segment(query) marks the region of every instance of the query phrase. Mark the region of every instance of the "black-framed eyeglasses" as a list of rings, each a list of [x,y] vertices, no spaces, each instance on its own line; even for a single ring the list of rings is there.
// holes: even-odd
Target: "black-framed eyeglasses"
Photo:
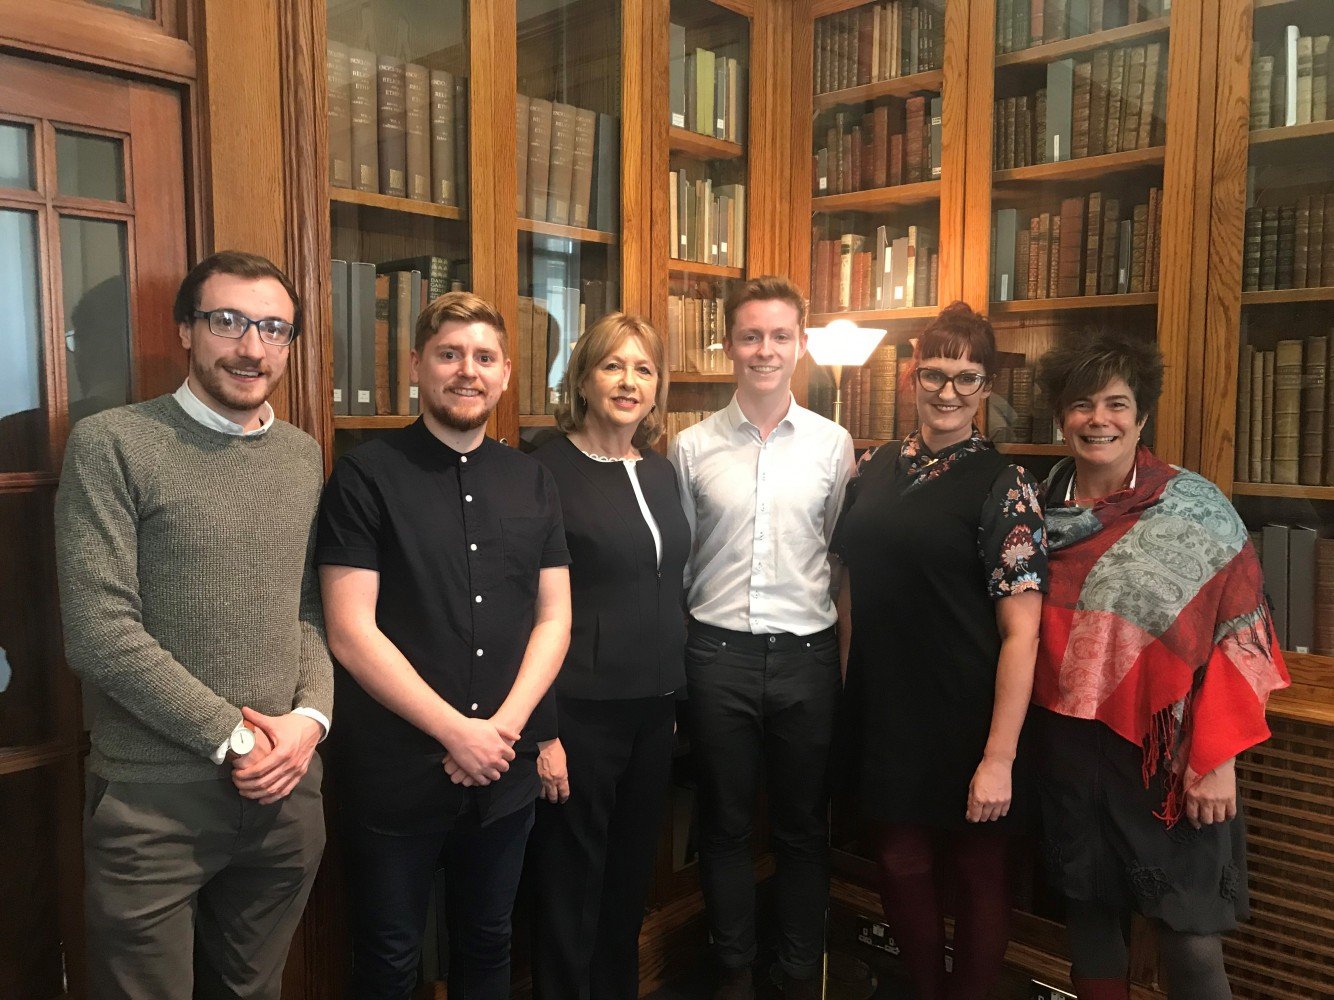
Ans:
[[[956,393],[961,396],[970,396],[982,389],[989,380],[988,376],[980,372],[967,371],[951,376],[938,369],[926,367],[916,369],[916,379],[923,389],[932,392],[941,392],[947,384],[952,384]]]
[[[244,337],[250,326],[256,327],[261,340],[267,344],[280,347],[290,345],[297,334],[297,329],[293,324],[278,318],[253,319],[235,309],[221,308],[209,311],[195,310],[193,315],[198,319],[207,319],[211,333],[224,338],[238,340]]]

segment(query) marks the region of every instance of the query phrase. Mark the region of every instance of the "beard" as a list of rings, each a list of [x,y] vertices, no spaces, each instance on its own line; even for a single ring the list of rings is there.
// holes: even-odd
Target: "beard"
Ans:
[[[442,424],[448,428],[462,432],[472,431],[486,424],[494,407],[486,405],[484,396],[475,397],[483,404],[475,410],[451,407],[431,397],[422,397],[420,406]]]
[[[248,390],[233,384],[221,369],[221,361],[210,367],[204,364],[192,353],[190,359],[191,374],[207,394],[219,403],[234,411],[242,412],[252,410],[262,405],[268,398],[273,387],[272,381],[266,378],[263,367],[252,369],[245,365],[231,363],[230,367],[240,370],[257,370],[261,372],[260,378],[256,379],[255,385]]]

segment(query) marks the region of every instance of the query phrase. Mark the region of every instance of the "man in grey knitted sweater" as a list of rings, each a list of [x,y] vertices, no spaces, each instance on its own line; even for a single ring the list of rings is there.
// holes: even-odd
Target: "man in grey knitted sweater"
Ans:
[[[174,307],[183,346],[189,351],[189,378],[175,393],[84,418],[70,435],[56,507],[57,557],[68,663],[82,679],[91,738],[84,828],[90,996],[98,998],[278,997],[287,949],[310,889],[324,844],[319,761],[313,750],[328,730],[334,689],[310,547],[323,470],[320,449],[307,434],[276,418],[267,400],[280,379],[300,323],[300,301],[288,277],[263,257],[226,251],[203,260],[183,281]]]

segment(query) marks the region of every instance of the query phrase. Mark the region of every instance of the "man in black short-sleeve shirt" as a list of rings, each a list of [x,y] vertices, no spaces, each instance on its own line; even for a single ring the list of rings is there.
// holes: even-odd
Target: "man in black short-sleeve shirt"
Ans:
[[[340,668],[336,678],[340,725],[332,756],[346,835],[354,939],[353,992],[360,1000],[408,997],[415,985],[427,905],[437,861],[447,869],[451,991],[476,998],[508,997],[510,916],[539,785],[535,762],[539,744],[557,736],[546,693],[567,651],[570,617],[567,554],[557,492],[542,465],[484,436],[486,420],[509,379],[503,321],[490,305],[469,293],[450,293],[431,302],[418,321],[413,362],[424,414],[418,422],[351,450],[337,465],[324,493],[317,547],[330,644]]]

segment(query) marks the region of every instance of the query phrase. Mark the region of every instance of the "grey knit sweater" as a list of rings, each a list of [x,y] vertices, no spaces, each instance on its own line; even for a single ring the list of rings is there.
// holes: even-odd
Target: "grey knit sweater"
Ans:
[[[333,682],[313,564],[313,527],[323,475],[321,456],[315,440],[288,423],[276,420],[267,433],[252,438],[228,435],[205,427],[187,415],[170,395],[102,412],[79,422],[69,440],[56,503],[56,545],[67,660],[84,682],[85,709],[93,743],[88,767],[109,780],[179,782],[215,777],[220,771],[210,758],[241,719],[241,705],[275,716],[304,705],[332,717]]]

